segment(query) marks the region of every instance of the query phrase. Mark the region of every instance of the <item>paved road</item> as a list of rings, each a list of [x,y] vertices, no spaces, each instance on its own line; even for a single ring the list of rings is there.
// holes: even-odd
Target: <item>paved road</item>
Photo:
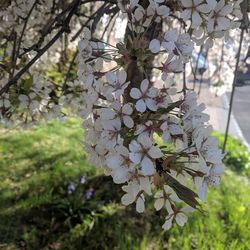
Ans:
[[[242,131],[245,138],[249,145],[250,145],[250,85],[244,85],[246,86],[236,87],[235,92],[233,106],[233,114],[237,121]],[[230,93],[227,93],[228,99],[230,98]]]

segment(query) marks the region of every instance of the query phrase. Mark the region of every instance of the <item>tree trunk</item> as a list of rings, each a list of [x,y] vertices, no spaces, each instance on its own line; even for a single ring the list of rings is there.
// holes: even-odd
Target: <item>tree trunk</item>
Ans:
[[[142,81],[146,78],[150,79],[152,75],[152,69],[154,58],[154,56],[147,57],[145,64],[144,72],[141,70],[138,64],[138,61],[136,57],[132,55],[130,55],[130,63],[128,64],[127,73],[127,80],[130,81],[130,84],[126,90],[125,95],[126,102],[135,102],[135,100],[130,97],[130,92],[132,88],[140,88],[140,85]],[[156,26],[155,23],[154,23],[150,25],[150,26],[144,34],[142,38],[141,37],[146,44],[146,48],[148,48],[151,40],[158,37],[162,31],[162,23],[157,23]],[[132,33],[128,26],[127,26],[125,37],[125,44],[127,47],[128,51],[130,51],[134,49],[134,44],[131,44]],[[147,8],[149,4],[148,0],[142,0],[138,3],[145,9]]]

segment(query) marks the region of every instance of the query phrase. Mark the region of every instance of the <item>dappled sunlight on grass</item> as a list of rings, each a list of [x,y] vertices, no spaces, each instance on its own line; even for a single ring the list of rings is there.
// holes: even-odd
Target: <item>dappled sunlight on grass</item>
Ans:
[[[7,249],[117,249],[185,249],[250,249],[249,229],[250,225],[250,192],[249,183],[246,177],[237,175],[231,171],[227,171],[219,188],[210,190],[208,200],[204,205],[204,213],[197,212],[193,213],[185,227],[181,228],[175,225],[171,231],[163,232],[161,228],[165,215],[154,211],[152,202],[147,203],[147,211],[143,214],[137,214],[133,205],[126,208],[119,203],[122,193],[119,185],[114,184],[110,177],[104,176],[87,162],[81,140],[83,133],[80,122],[74,118],[62,123],[58,121],[29,130],[11,131],[1,133],[0,138],[1,165],[0,176],[0,248]],[[87,176],[86,181],[81,182],[80,176]],[[73,191],[69,193],[69,184],[73,185]]]

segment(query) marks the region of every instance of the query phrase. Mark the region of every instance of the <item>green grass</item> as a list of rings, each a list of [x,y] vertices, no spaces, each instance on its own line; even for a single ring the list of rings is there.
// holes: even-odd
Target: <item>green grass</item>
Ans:
[[[67,249],[71,250],[92,249],[133,249],[137,250],[154,249],[190,250],[188,249],[241,250],[250,249],[250,188],[249,179],[238,172],[227,171],[223,177],[221,186],[210,191],[208,199],[203,208],[207,211],[203,214],[196,212],[191,215],[190,219],[184,228],[174,226],[169,232],[162,232],[161,227],[164,220],[164,215],[154,211],[152,207],[152,201],[148,205],[147,212],[142,215],[137,214],[133,206],[126,208],[120,205],[121,190],[119,185],[113,184],[111,179],[103,175],[87,162],[82,145],[83,130],[79,121],[74,119],[70,119],[65,122],[56,121],[47,125],[40,126],[27,131],[21,130],[8,131],[0,128],[0,249],[8,250],[27,249]],[[71,194],[67,193],[67,187],[69,183],[73,183],[77,189]],[[79,178],[83,175],[88,176],[86,184],[80,185]],[[91,187],[95,191],[90,199],[86,199],[86,193]]]
[[[87,163],[86,156],[83,152],[83,148],[81,144],[82,133],[80,123],[70,119],[67,123],[54,122],[45,126],[37,127],[30,131],[11,131],[1,130],[0,143],[1,166],[0,177],[0,190],[4,191],[6,198],[20,194],[28,193],[33,202],[35,194],[43,193],[48,190],[47,196],[49,196],[54,186],[64,178],[74,177],[78,174],[82,173],[87,175],[95,173],[95,169]],[[37,203],[39,199],[45,199],[45,197],[37,195]],[[5,203],[3,199],[0,204]],[[31,187],[37,187],[38,189],[34,189]],[[26,198],[25,202],[29,202]]]
[[[224,163],[231,169],[239,173],[244,173],[250,180],[250,153],[247,148],[240,140],[235,138],[231,136],[229,136],[227,142],[226,149],[227,153],[225,157],[224,158]],[[219,139],[221,148],[223,147],[224,139],[224,134],[216,133],[212,133]]]

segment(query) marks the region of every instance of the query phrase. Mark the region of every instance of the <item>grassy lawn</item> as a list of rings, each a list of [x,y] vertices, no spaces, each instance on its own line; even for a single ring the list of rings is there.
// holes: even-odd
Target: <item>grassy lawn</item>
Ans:
[[[0,249],[8,250],[25,249],[67,249],[71,250],[92,249],[174,249],[186,250],[193,249],[204,250],[208,249],[221,250],[250,249],[250,188],[249,179],[240,172],[227,170],[220,187],[210,191],[208,199],[204,205],[205,213],[194,212],[185,228],[175,226],[168,232],[162,232],[161,227],[164,220],[164,216],[154,211],[152,203],[148,204],[147,212],[142,215],[137,214],[133,206],[126,208],[120,205],[121,190],[119,186],[112,183],[110,178],[106,177],[87,162],[81,140],[83,132],[79,120],[70,119],[65,122],[58,121],[28,130],[10,130],[0,129]]]

